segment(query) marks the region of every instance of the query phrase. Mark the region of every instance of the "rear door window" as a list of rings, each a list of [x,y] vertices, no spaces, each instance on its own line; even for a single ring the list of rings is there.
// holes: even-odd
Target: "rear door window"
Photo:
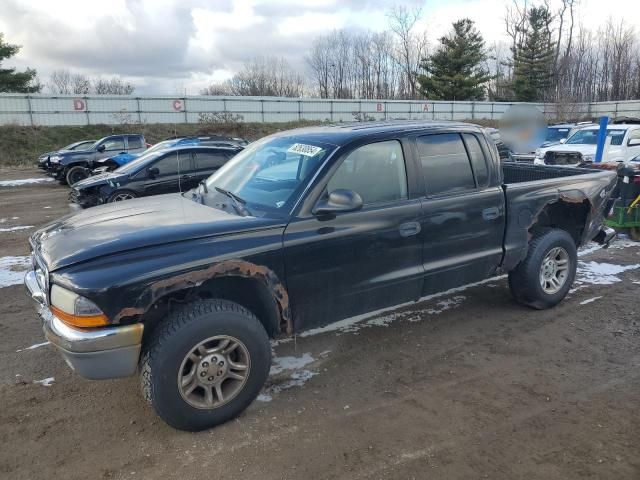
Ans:
[[[128,148],[131,149],[139,149],[143,148],[143,144],[142,139],[138,136],[129,136],[128,139]]]
[[[225,152],[212,150],[210,151],[203,150],[196,152],[196,169],[214,170],[220,167],[226,163],[229,157],[229,154]]]
[[[470,161],[461,136],[457,133],[447,133],[422,136],[417,138],[417,146],[428,195],[437,195],[454,194],[475,189],[476,187]]]
[[[472,134],[465,134],[462,135],[470,158],[478,187],[482,188],[488,186],[488,168],[484,151],[477,136]]]

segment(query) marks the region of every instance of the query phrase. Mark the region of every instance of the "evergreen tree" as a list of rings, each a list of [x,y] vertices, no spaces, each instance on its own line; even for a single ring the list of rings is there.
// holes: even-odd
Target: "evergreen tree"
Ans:
[[[434,54],[422,61],[421,67],[427,73],[417,76],[421,92],[425,97],[436,100],[481,100],[485,98],[485,85],[491,78],[484,64],[487,58],[484,41],[481,35],[474,25],[474,21],[464,18],[453,23],[453,31],[439,40],[440,45]]]
[[[36,71],[28,68],[23,72],[17,72],[15,68],[6,69],[1,67],[3,61],[14,56],[20,50],[20,46],[3,42],[3,34],[0,32],[0,92],[17,93],[35,93],[40,92],[41,88],[36,79]]]
[[[546,6],[532,7],[528,14],[526,30],[522,36],[523,40],[518,44],[516,49],[513,53],[513,60],[514,76],[512,88],[516,100],[525,102],[538,101],[544,101],[552,84],[555,53],[555,45],[552,39],[552,34],[550,26],[553,20],[551,13]]]

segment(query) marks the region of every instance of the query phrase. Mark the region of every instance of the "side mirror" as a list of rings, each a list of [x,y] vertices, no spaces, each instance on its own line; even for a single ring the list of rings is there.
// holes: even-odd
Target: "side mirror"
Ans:
[[[634,138],[629,140],[627,145],[631,147],[638,146],[640,146],[640,138]]]
[[[329,195],[318,202],[313,211],[314,215],[323,215],[341,213],[356,211],[362,208],[363,202],[359,194],[354,191],[346,189],[336,189],[329,194]]]
[[[157,167],[151,167],[147,169],[147,172],[150,178],[155,178],[155,176],[159,175],[160,171],[159,170]]]
[[[104,152],[106,147],[104,146],[106,145],[102,144],[98,146],[97,149],[98,152]]]
[[[565,138],[561,138],[559,141],[559,143],[563,144],[565,143],[567,139]]]

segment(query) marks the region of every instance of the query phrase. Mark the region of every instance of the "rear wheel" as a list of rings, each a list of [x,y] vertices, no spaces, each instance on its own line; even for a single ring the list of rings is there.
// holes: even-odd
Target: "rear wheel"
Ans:
[[[572,238],[566,231],[558,229],[545,229],[539,231],[530,242],[527,256],[514,270],[509,273],[509,285],[513,295],[518,302],[527,306],[538,309],[545,309],[556,305],[566,296],[574,280],[577,266],[577,253],[575,244]]]
[[[239,305],[225,300],[207,300],[188,304],[171,314],[157,329],[148,341],[141,360],[141,385],[143,394],[163,420],[177,429],[195,431],[213,427],[236,417],[256,398],[268,376],[271,359],[271,349],[268,336],[263,326],[253,314]]]
[[[134,192],[127,190],[118,190],[111,195],[108,200],[109,203],[116,202],[118,202],[128,200],[136,198],[137,196]]]
[[[640,242],[640,227],[633,227],[629,229],[629,235],[632,240]]]
[[[80,166],[75,166],[70,168],[67,172],[65,176],[66,183],[70,186],[72,186],[76,183],[90,176],[90,172],[86,167]]]

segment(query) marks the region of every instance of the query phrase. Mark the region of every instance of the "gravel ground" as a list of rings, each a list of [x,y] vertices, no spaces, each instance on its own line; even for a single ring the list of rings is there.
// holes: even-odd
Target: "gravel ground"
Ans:
[[[344,322],[323,331],[274,344],[275,359],[269,384],[255,403],[236,420],[212,430],[195,434],[175,431],[159,420],[142,400],[136,378],[91,383],[74,375],[50,345],[41,345],[44,338],[33,307],[21,284],[12,285],[25,269],[22,256],[28,255],[27,237],[37,227],[68,212],[67,189],[52,182],[10,185],[12,180],[43,179],[41,172],[27,170],[0,172],[0,446],[0,478],[15,479],[157,478],[170,479],[234,478],[263,479],[482,479],[640,479],[640,419],[638,412],[640,393],[640,245],[622,239],[608,250],[589,248],[582,253],[578,284],[562,305],[547,311],[532,311],[514,303],[503,278],[444,294],[399,310],[356,322]]]

